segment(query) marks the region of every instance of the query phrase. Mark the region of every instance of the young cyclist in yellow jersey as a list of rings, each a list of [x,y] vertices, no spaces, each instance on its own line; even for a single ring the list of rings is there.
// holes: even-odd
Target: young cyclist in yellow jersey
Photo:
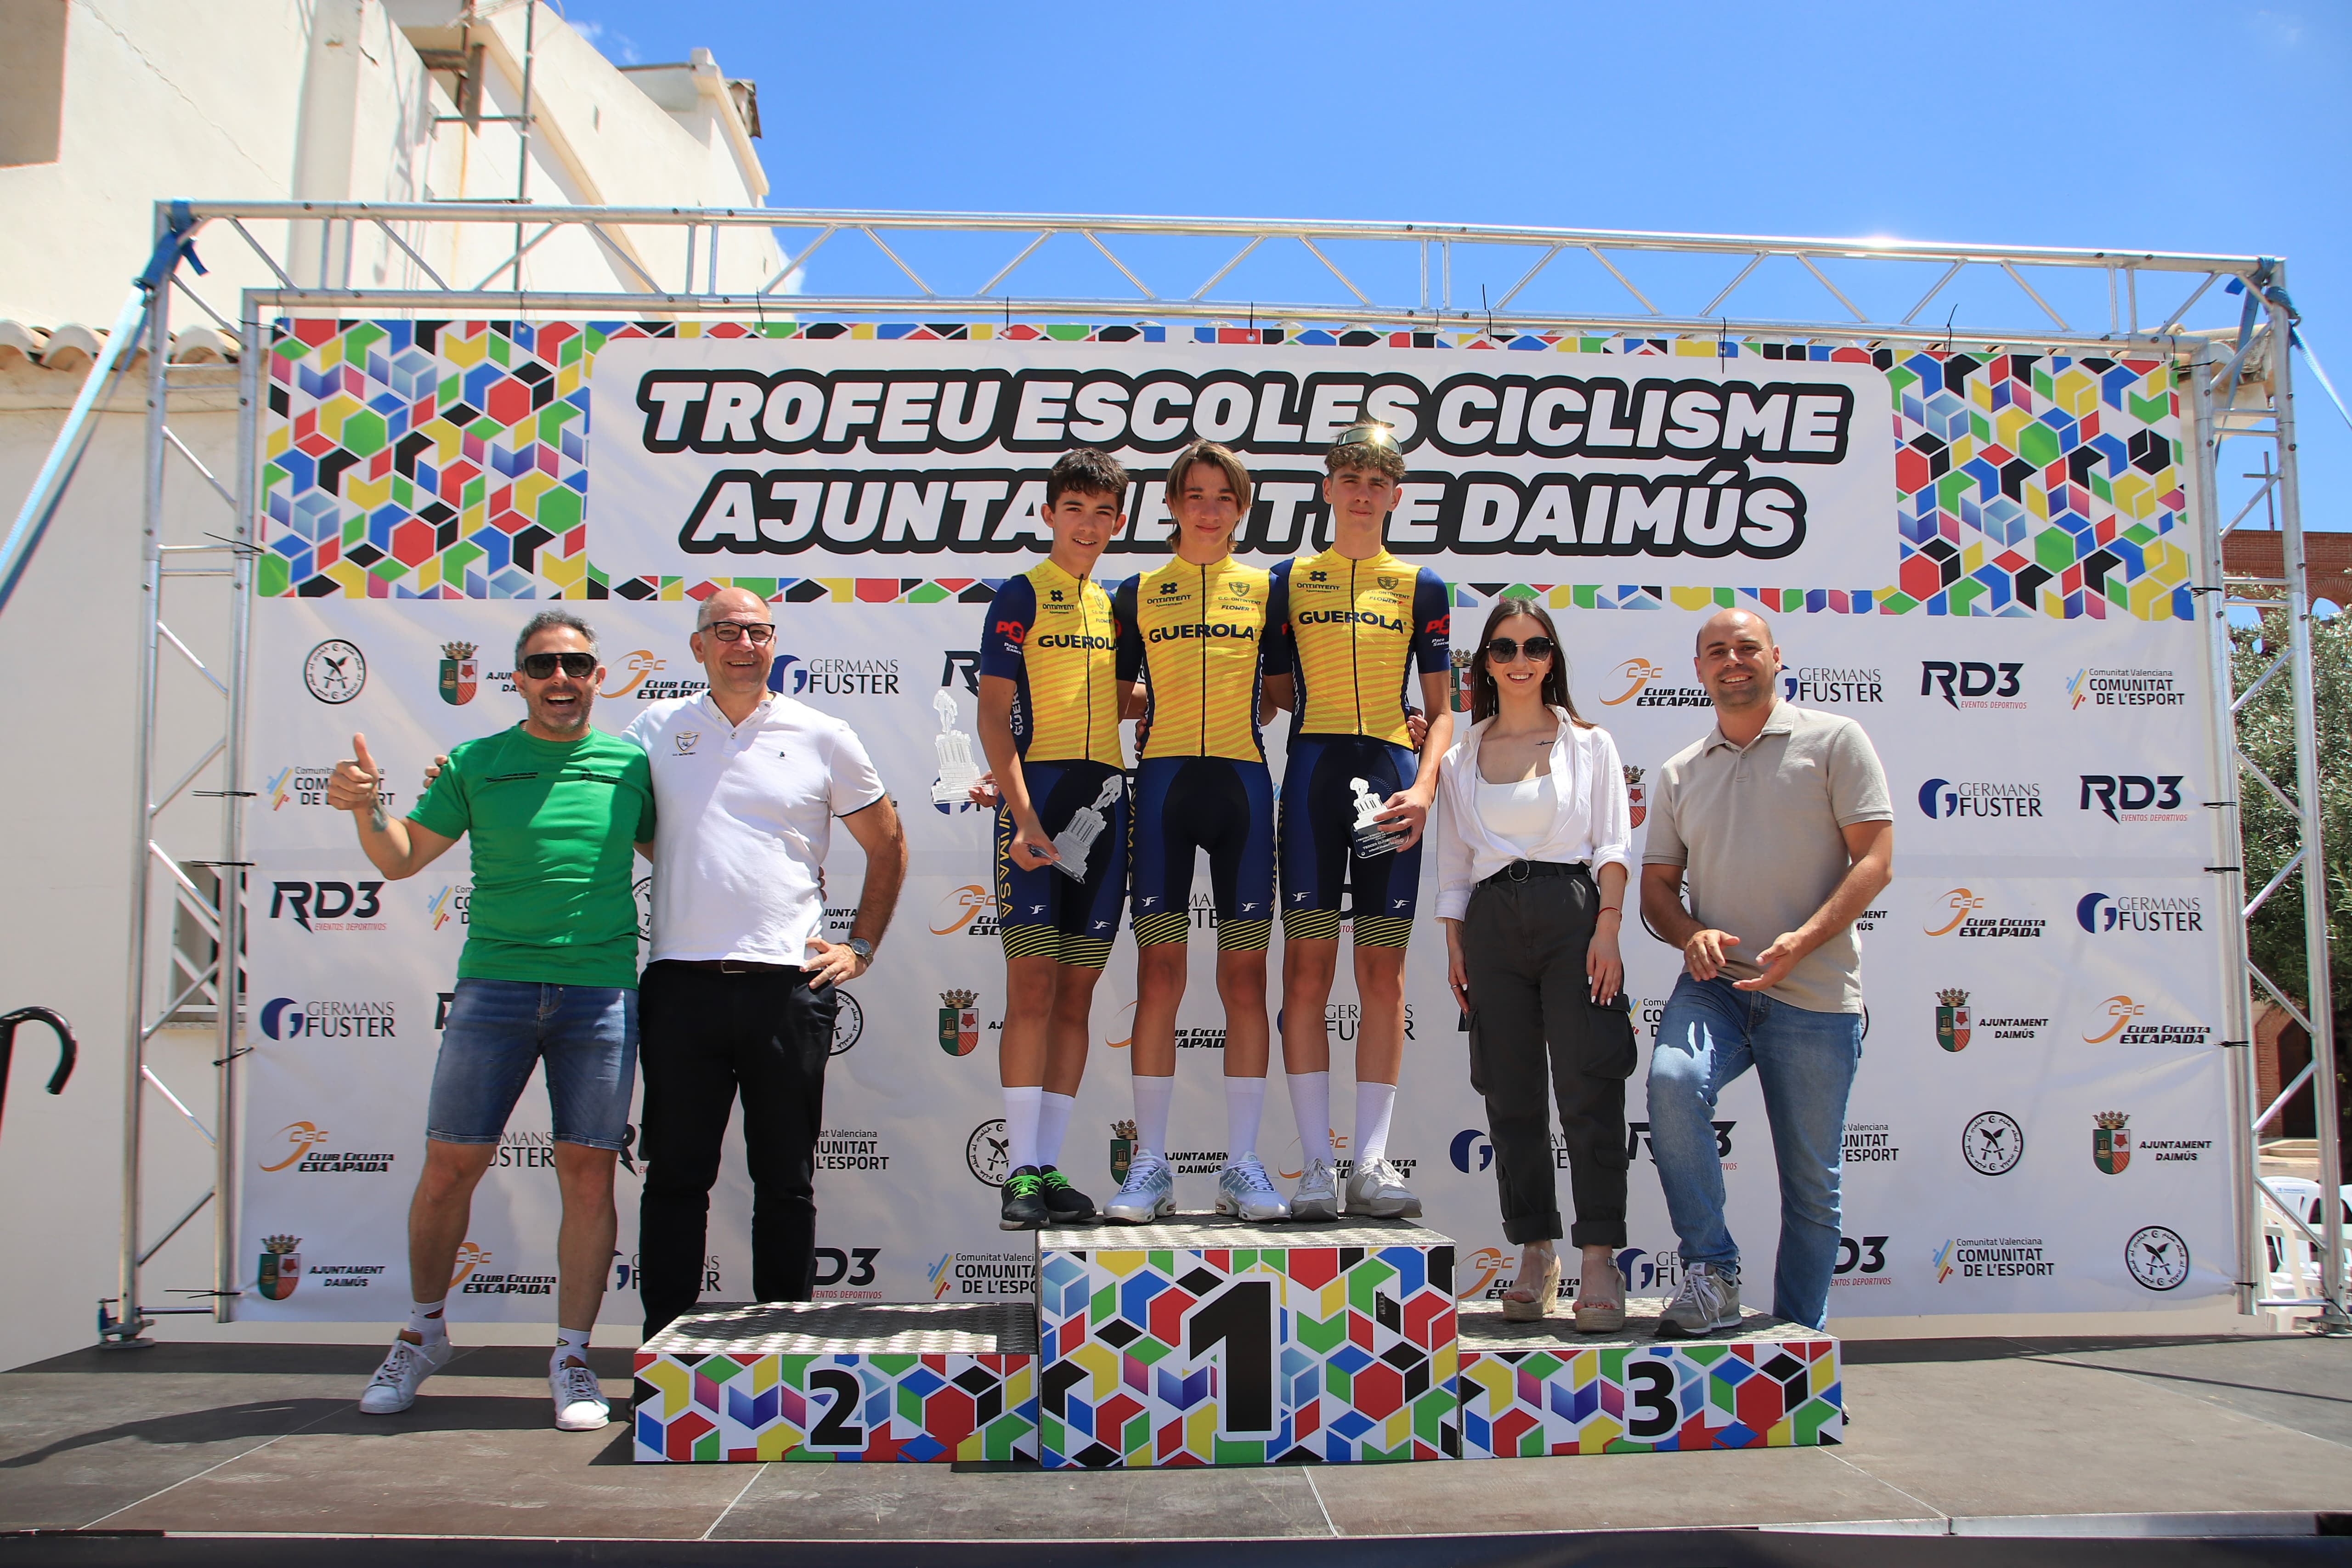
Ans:
[[[1433,571],[1408,566],[1385,552],[1382,531],[1406,468],[1389,426],[1370,421],[1347,429],[1327,456],[1323,495],[1333,510],[1333,546],[1319,555],[1277,563],[1271,576],[1264,679],[1272,701],[1296,711],[1278,813],[1278,858],[1285,932],[1282,1028],[1286,1073],[1302,1146],[1303,1172],[1290,1201],[1293,1218],[1331,1220],[1339,1215],[1329,1117],[1330,1047],[1325,1012],[1336,970],[1342,906],[1352,912],[1354,971],[1362,1018],[1356,1048],[1357,1121],[1345,1202],[1349,1214],[1385,1217],[1420,1215],[1421,1204],[1384,1158],[1403,1049],[1403,955],[1415,910],[1421,840],[1437,786],[1438,762],[1451,741],[1448,589]],[[1377,820],[1398,837],[1395,852],[1366,858],[1353,851],[1356,778],[1383,805]],[[1428,722],[1426,742],[1413,754],[1406,700],[1416,674]]]
[[[1270,574],[1231,557],[1232,533],[1251,505],[1251,479],[1237,458],[1223,446],[1201,440],[1175,456],[1165,491],[1177,528],[1173,561],[1119,584],[1112,602],[1119,627],[1118,674],[1123,683],[1147,677],[1149,700],[1140,721],[1129,874],[1132,917],[1139,954],[1136,1020],[1130,1049],[1138,1137],[1124,1184],[1104,1211],[1111,1220],[1142,1224],[1173,1212],[1173,1173],[1165,1152],[1176,1061],[1175,1020],[1187,981],[1187,941],[1197,851],[1207,851],[1218,930],[1217,988],[1226,1014],[1223,1066],[1229,1125],[1216,1208],[1255,1221],[1286,1219],[1289,1210],[1255,1152],[1269,1054],[1265,963],[1275,898],[1273,790],[1260,734],[1260,659]]]
[[[1055,1167],[1087,1058],[1091,997],[1115,937],[1127,868],[1127,809],[1115,653],[1117,628],[1108,596],[1089,574],[1124,521],[1125,471],[1105,453],[1079,447],[1056,461],[1046,482],[1046,519],[1055,541],[1047,561],[1004,583],[990,608],[982,646],[979,732],[1001,800],[994,837],[997,902],[1007,970],[1006,1012],[999,1047],[1009,1157],[999,1225],[1015,1230],[1090,1219],[1096,1210]],[[1054,839],[1083,820],[1095,826],[1081,879],[1066,874]]]

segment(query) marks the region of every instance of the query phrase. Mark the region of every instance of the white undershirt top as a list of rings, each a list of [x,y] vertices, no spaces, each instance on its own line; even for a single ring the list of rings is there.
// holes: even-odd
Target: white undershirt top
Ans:
[[[1500,784],[1477,781],[1477,810],[1480,821],[1488,831],[1519,851],[1522,858],[1547,838],[1557,812],[1556,787],[1552,775],[1548,772],[1530,779]]]
[[[803,966],[823,922],[818,876],[829,845],[832,820],[874,804],[885,792],[861,742],[844,721],[782,695],[769,695],[740,725],[732,725],[707,695],[649,702],[624,732],[649,755],[657,813],[653,870],[651,960],[736,960]]]

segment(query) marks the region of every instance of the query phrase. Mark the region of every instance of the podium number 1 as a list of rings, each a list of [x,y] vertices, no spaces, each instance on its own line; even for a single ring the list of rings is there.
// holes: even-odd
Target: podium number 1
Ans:
[[[1193,1307],[1186,1324],[1186,1356],[1194,1368],[1209,1363],[1213,1352],[1222,1365],[1221,1436],[1238,1437],[1272,1437],[1277,1433],[1276,1374],[1276,1309],[1272,1280],[1244,1277],[1231,1280]]]

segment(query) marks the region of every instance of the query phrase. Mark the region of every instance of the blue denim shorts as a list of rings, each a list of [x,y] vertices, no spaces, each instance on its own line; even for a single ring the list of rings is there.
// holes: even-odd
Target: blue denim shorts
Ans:
[[[569,986],[481,978],[460,978],[445,1025],[428,1104],[426,1136],[454,1143],[497,1143],[536,1065],[544,1062],[553,1140],[609,1151],[623,1149],[635,1077],[638,993],[633,988]]]

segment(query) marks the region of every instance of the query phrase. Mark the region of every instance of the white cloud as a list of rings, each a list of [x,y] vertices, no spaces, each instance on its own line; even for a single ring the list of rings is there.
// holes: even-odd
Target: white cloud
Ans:
[[[2296,13],[2262,9],[2253,14],[2252,22],[2255,31],[2264,41],[2276,47],[2292,47],[2301,44],[2305,30],[2302,16]]]

